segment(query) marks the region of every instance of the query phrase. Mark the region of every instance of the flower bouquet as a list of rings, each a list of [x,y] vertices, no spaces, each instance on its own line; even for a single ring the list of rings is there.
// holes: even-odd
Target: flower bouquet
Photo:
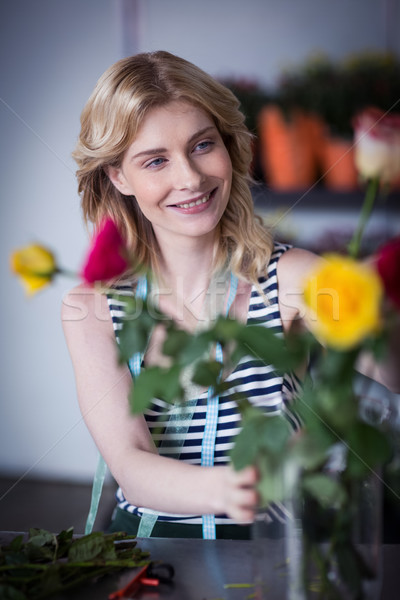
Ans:
[[[274,366],[277,372],[285,373],[308,361],[310,365],[301,391],[291,410],[298,414],[303,426],[294,435],[284,414],[268,416],[232,392],[242,414],[242,427],[230,457],[236,470],[255,463],[259,470],[260,514],[273,503],[288,503],[286,536],[290,541],[286,549],[290,561],[285,564],[287,598],[307,598],[311,593],[323,599],[369,599],[369,584],[378,578],[377,566],[363,550],[365,539],[355,536],[355,525],[360,522],[359,507],[371,499],[365,492],[379,489],[381,468],[391,459],[396,460],[389,425],[376,410],[365,402],[366,394],[355,393],[355,369],[366,353],[383,361],[393,338],[393,328],[398,325],[400,308],[400,237],[386,244],[368,261],[361,262],[358,258],[363,232],[375,202],[379,185],[388,184],[400,175],[398,122],[382,114],[368,112],[358,117],[355,129],[357,165],[368,181],[359,225],[349,245],[349,256],[327,255],[304,283],[305,317],[309,325],[308,333],[290,335],[284,340],[259,324],[246,325],[229,318],[219,317],[211,327],[192,334],[182,330],[147,300],[123,297],[127,307],[119,347],[119,358],[122,363],[144,350],[152,329],[161,323],[167,332],[162,352],[170,359],[170,366],[152,366],[141,371],[132,388],[130,402],[133,413],[143,413],[155,396],[172,404],[185,402],[182,374],[190,370],[192,383],[214,389],[217,394],[229,389],[229,383],[221,377],[222,364],[212,357],[211,349],[218,342],[223,350],[225,368],[229,372],[243,356],[252,356]],[[98,231],[80,275],[88,283],[107,281],[126,271],[133,261],[113,222],[107,219]],[[51,282],[55,275],[62,272],[50,251],[38,246],[31,246],[13,254],[12,268],[21,278],[29,293],[33,293]],[[380,513],[375,499],[366,506],[374,518]],[[381,126],[392,132],[382,138]],[[366,522],[370,532],[374,532],[371,520]]]

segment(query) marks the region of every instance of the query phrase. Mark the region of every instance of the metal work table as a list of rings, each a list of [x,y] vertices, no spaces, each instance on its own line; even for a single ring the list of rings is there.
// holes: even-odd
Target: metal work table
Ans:
[[[170,600],[245,600],[249,597],[254,597],[254,587],[229,587],[233,584],[253,584],[255,574],[255,544],[251,541],[215,540],[153,538],[151,539],[138,539],[138,545],[141,549],[150,553],[150,559],[171,563],[176,570],[173,584],[161,584],[156,588],[142,588],[141,592],[133,597],[143,600],[160,600],[164,598]],[[109,594],[127,583],[133,576],[135,570],[127,570],[119,574],[107,576],[95,584],[88,585],[64,595],[58,600],[107,600]],[[400,545],[383,545],[383,582],[381,596],[382,600],[397,600],[399,596],[400,578]],[[274,553],[273,542],[271,546],[271,556],[266,565],[265,569],[275,569],[277,554]],[[268,589],[267,600],[283,600],[273,589]],[[10,539],[11,534],[0,534],[0,542],[6,538]],[[268,571],[265,579],[268,581]]]

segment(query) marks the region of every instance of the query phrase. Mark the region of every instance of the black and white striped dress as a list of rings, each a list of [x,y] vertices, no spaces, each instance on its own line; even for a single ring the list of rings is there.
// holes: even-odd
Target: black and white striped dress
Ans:
[[[254,405],[261,408],[268,414],[275,414],[284,411],[294,430],[300,427],[299,419],[290,410],[291,403],[300,389],[301,383],[294,373],[288,373],[283,376],[277,374],[272,366],[250,357],[243,357],[227,379],[234,386],[220,396],[214,459],[215,466],[229,464],[229,453],[233,446],[235,437],[240,431],[240,415],[235,401],[230,396],[236,392],[245,397]],[[257,323],[269,328],[280,337],[283,333],[283,329],[278,301],[277,262],[289,246],[276,243],[268,266],[268,276],[259,279],[260,286],[268,300],[267,305],[256,286],[252,288],[248,312],[247,324]],[[201,465],[201,449],[206,417],[207,390],[198,398],[189,427],[182,435],[184,440],[177,443],[177,447],[168,442],[162,449],[162,454],[166,456],[180,454],[179,459],[195,465]],[[146,422],[156,444],[160,444],[160,419],[172,407],[163,401],[154,398],[152,405],[145,413]],[[115,333],[117,338],[124,314],[124,302],[110,298],[108,300]],[[175,515],[159,512],[159,520],[196,524],[202,524],[201,515]],[[141,517],[144,508],[131,505],[124,497],[122,490],[118,488],[116,495],[118,507]],[[284,515],[280,506],[274,505],[268,510],[272,519],[283,520]],[[133,295],[132,286],[124,285],[115,287],[119,294]],[[216,515],[216,524],[228,524],[232,522],[229,518],[223,515]]]

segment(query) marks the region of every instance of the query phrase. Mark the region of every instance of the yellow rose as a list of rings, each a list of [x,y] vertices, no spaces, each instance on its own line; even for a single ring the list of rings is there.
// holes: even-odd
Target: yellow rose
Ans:
[[[304,288],[304,299],[308,312],[307,317],[310,328],[318,339],[324,344],[340,350],[348,349],[356,345],[369,335],[378,331],[380,326],[380,304],[382,296],[382,287],[379,276],[372,267],[360,263],[351,258],[338,255],[330,254],[322,264],[307,277]]]
[[[50,282],[57,271],[57,267],[54,256],[49,250],[39,245],[32,244],[14,252],[11,256],[11,269],[15,274],[19,276],[28,294],[32,295],[45,286]]]

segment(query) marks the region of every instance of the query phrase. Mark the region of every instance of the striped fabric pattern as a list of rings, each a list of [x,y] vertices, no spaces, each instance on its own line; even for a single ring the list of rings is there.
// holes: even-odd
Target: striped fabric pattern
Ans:
[[[301,383],[294,373],[288,373],[283,376],[277,374],[272,366],[250,357],[243,357],[227,379],[234,387],[219,396],[219,407],[214,459],[214,465],[225,465],[229,463],[229,451],[232,449],[235,437],[240,431],[240,417],[236,403],[230,396],[236,392],[247,397],[250,402],[268,414],[277,414],[283,411],[295,431],[300,427],[300,422],[295,413],[289,407],[301,387]],[[188,431],[182,434],[183,438],[176,445],[173,439],[167,441],[160,428],[160,421],[170,409],[170,405],[159,399],[155,399],[145,414],[147,424],[157,446],[164,439],[161,453],[166,456],[174,456],[178,445],[180,449],[180,459],[195,465],[201,465],[201,447],[205,429],[207,396],[207,389],[198,399]],[[256,286],[252,287],[247,323],[262,325],[270,329],[279,336],[283,335],[282,323],[278,304],[277,263],[280,257],[290,246],[276,243],[268,266],[268,276],[259,279],[259,284],[268,301],[267,305]],[[118,332],[121,328],[124,315],[124,302],[109,297],[108,301],[115,333],[118,341]],[[202,524],[201,515],[175,515],[160,513],[158,519],[191,524]],[[116,496],[119,508],[140,516],[144,509],[130,504],[125,499],[121,489],[117,489]],[[284,507],[276,505],[270,507],[269,512],[271,519],[283,520],[285,516]],[[119,295],[130,295],[134,293],[131,285],[117,285],[116,290]],[[217,515],[216,524],[230,524],[231,520],[223,515]]]

